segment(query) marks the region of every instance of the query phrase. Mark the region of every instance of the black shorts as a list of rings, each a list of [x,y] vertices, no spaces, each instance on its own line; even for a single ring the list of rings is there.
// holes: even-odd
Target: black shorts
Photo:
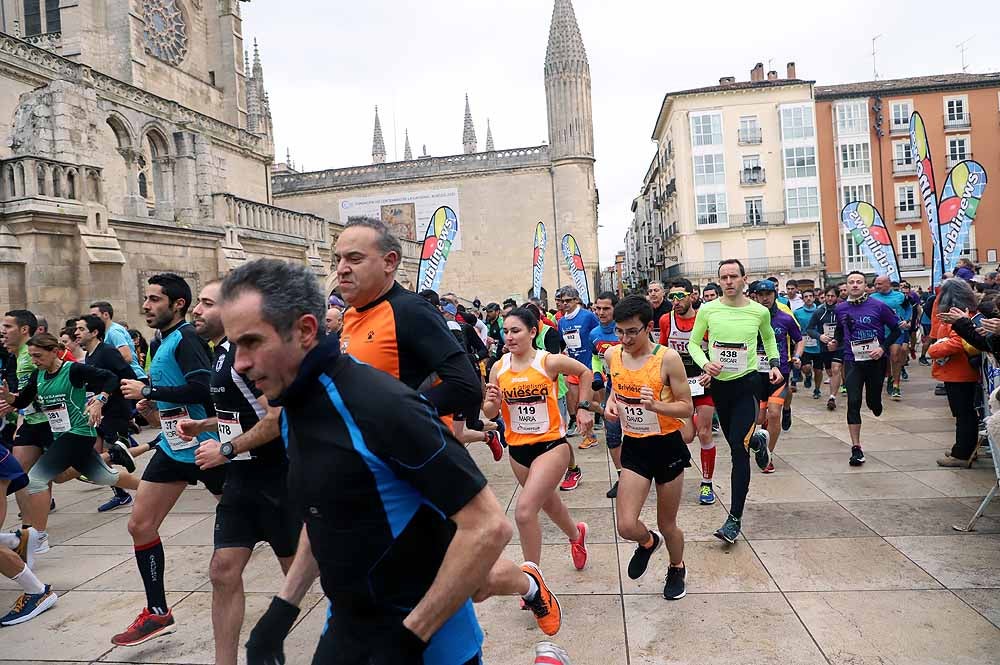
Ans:
[[[537,458],[546,453],[557,448],[563,444],[569,445],[568,441],[564,438],[551,441],[521,445],[509,445],[507,449],[512,460],[525,467],[530,467]]]
[[[809,365],[813,365],[819,361],[821,353],[804,352],[802,356],[801,362],[803,366]]]
[[[129,425],[127,420],[109,418],[105,417],[95,429],[100,437],[106,444],[118,440],[123,440],[128,446],[129,430]]]
[[[833,363],[843,364],[843,351],[841,350],[831,352],[829,351],[821,353],[818,357],[814,366],[817,369],[830,370]]]
[[[227,465],[226,480],[221,499],[217,505],[214,534],[214,549],[237,547],[252,549],[258,542],[268,542],[277,557],[289,557],[294,555],[302,526],[301,514],[295,508],[287,493],[287,465],[263,467],[255,460],[233,462]]]
[[[194,486],[200,481],[213,495],[222,495],[226,476],[226,465],[204,470],[199,469],[194,463],[187,463],[176,461],[161,449],[157,447],[143,473],[142,480],[146,482],[159,483],[184,482]]]
[[[34,446],[45,449],[52,445],[53,439],[51,430],[47,422],[34,424],[25,422],[18,428],[13,441],[13,446]]]
[[[645,437],[636,437],[626,434],[623,438],[621,461],[622,467],[654,482],[658,485],[668,483],[683,474],[685,468],[691,467],[691,454],[679,431],[675,431],[668,434]]]

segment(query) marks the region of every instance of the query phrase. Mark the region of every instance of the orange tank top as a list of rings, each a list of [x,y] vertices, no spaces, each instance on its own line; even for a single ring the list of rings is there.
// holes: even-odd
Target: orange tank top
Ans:
[[[558,407],[558,383],[548,373],[545,368],[548,352],[537,349],[529,367],[519,371],[513,370],[511,356],[508,352],[501,358],[497,381],[502,395],[501,412],[508,427],[506,438],[510,446],[525,445],[553,441],[565,436],[566,430]]]
[[[666,348],[656,344],[651,355],[639,369],[632,370],[625,367],[623,360],[624,347],[618,346],[612,350],[608,358],[611,380],[618,408],[619,419],[624,433],[632,437],[640,438],[665,435],[680,429],[684,425],[680,419],[658,414],[642,407],[640,392],[642,387],[648,387],[663,401],[672,401],[672,392],[668,385],[664,384],[661,377],[661,370]]]

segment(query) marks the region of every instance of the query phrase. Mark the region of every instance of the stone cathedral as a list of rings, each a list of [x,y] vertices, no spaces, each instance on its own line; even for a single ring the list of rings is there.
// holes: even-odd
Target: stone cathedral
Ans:
[[[462,155],[411,158],[388,164],[377,116],[371,165],[307,173],[274,163],[272,117],[258,45],[244,43],[239,0],[0,0],[0,271],[0,310],[29,306],[55,325],[100,298],[112,301],[120,319],[138,325],[145,278],[157,272],[174,271],[187,277],[194,288],[249,259],[265,256],[305,262],[333,289],[336,285],[330,250],[345,222],[355,215],[373,215],[390,222],[403,239],[404,255],[399,281],[413,287],[426,222],[437,205],[450,205],[460,217],[460,231],[441,288],[484,301],[526,295],[530,284],[531,246],[535,224],[542,220],[549,234],[545,284],[548,290],[571,281],[558,252],[559,238],[569,231],[579,241],[592,286],[597,268],[597,193],[594,180],[589,66],[571,0],[555,0],[544,64],[549,133],[548,145],[496,151],[488,134],[484,152],[479,149],[467,102]]]

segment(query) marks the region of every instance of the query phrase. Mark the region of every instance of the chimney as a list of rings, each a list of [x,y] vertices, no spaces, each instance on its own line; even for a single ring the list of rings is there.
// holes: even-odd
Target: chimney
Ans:
[[[795,62],[788,62],[786,68],[787,78],[791,80],[797,78],[796,71]]]
[[[764,70],[763,63],[758,62],[755,66],[750,73],[750,78],[751,82],[759,82],[764,80]]]
[[[767,80],[770,81],[774,81],[778,79],[778,76],[776,70],[772,70],[767,73]]]
[[[721,86],[735,84],[735,76],[726,76],[719,79],[719,85]]]

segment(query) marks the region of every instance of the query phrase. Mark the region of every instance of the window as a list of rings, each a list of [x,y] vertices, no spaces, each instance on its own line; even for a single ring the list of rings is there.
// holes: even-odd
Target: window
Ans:
[[[912,156],[912,150],[910,141],[897,141],[893,142],[894,161],[893,165],[895,171],[904,171],[913,170],[914,164]]]
[[[817,173],[816,168],[815,147],[798,147],[784,149],[785,163],[785,178],[792,178],[815,177]]]
[[[46,28],[46,32],[50,33],[55,32],[60,32],[61,28],[59,4],[60,0],[45,0]]]
[[[42,33],[41,20],[41,7],[40,0],[24,0],[23,9],[24,7],[24,32],[25,36],[36,35]]]
[[[948,139],[948,160],[949,164],[954,164],[963,160],[970,158],[971,154],[968,148],[968,137],[953,137]]]
[[[723,154],[694,155],[695,181],[695,185],[720,185],[725,184],[724,161]]]
[[[918,234],[915,232],[904,232],[899,234],[900,259],[905,262],[914,262],[919,260],[918,241]]]
[[[867,115],[867,103],[863,101],[856,102],[847,102],[838,104],[836,113],[838,134],[851,134],[864,133],[868,130]]]
[[[912,113],[911,103],[908,101],[904,102],[894,102],[891,106],[891,131],[901,130],[909,128],[909,120]]]
[[[791,188],[786,191],[786,204],[787,216],[790,221],[795,220],[814,220],[819,218],[819,212],[818,189],[815,187],[801,187],[797,188]]]
[[[871,173],[870,152],[870,148],[868,143],[858,143],[856,144],[846,144],[840,146],[841,162],[841,170],[843,175],[866,175]]]
[[[761,143],[761,131],[758,125],[758,120],[757,116],[745,116],[740,118],[738,141],[742,144],[757,144]]]
[[[869,183],[864,185],[851,185],[843,186],[841,190],[841,200],[840,202],[841,208],[852,202],[859,201],[872,202],[872,187]]]
[[[796,268],[803,268],[807,267],[811,264],[810,249],[810,238],[793,238],[793,266]]]
[[[696,195],[697,225],[705,225],[726,224],[728,221],[727,217],[726,196],[724,193],[711,193]]]
[[[760,226],[763,222],[763,199],[759,197],[745,199],[745,209],[746,215],[745,224],[751,226]]]
[[[807,106],[796,106],[798,107],[783,108],[781,111],[782,135],[784,140],[809,138],[815,135],[811,108]]]
[[[910,213],[917,212],[916,193],[916,188],[914,184],[897,185],[897,210],[901,213]]]
[[[967,121],[966,108],[966,103],[965,98],[960,97],[958,98],[951,98],[946,100],[946,117],[945,115],[946,124],[959,124]]]
[[[860,263],[864,262],[860,248],[856,242],[852,233],[846,233],[843,235],[844,241],[844,258],[848,269],[853,269]]]
[[[755,154],[756,155],[745,155],[742,157],[743,169],[750,169],[757,168],[761,167],[760,156]]]
[[[691,116],[693,139],[693,145],[697,146],[704,145],[722,145],[722,139],[721,114],[704,114]]]

